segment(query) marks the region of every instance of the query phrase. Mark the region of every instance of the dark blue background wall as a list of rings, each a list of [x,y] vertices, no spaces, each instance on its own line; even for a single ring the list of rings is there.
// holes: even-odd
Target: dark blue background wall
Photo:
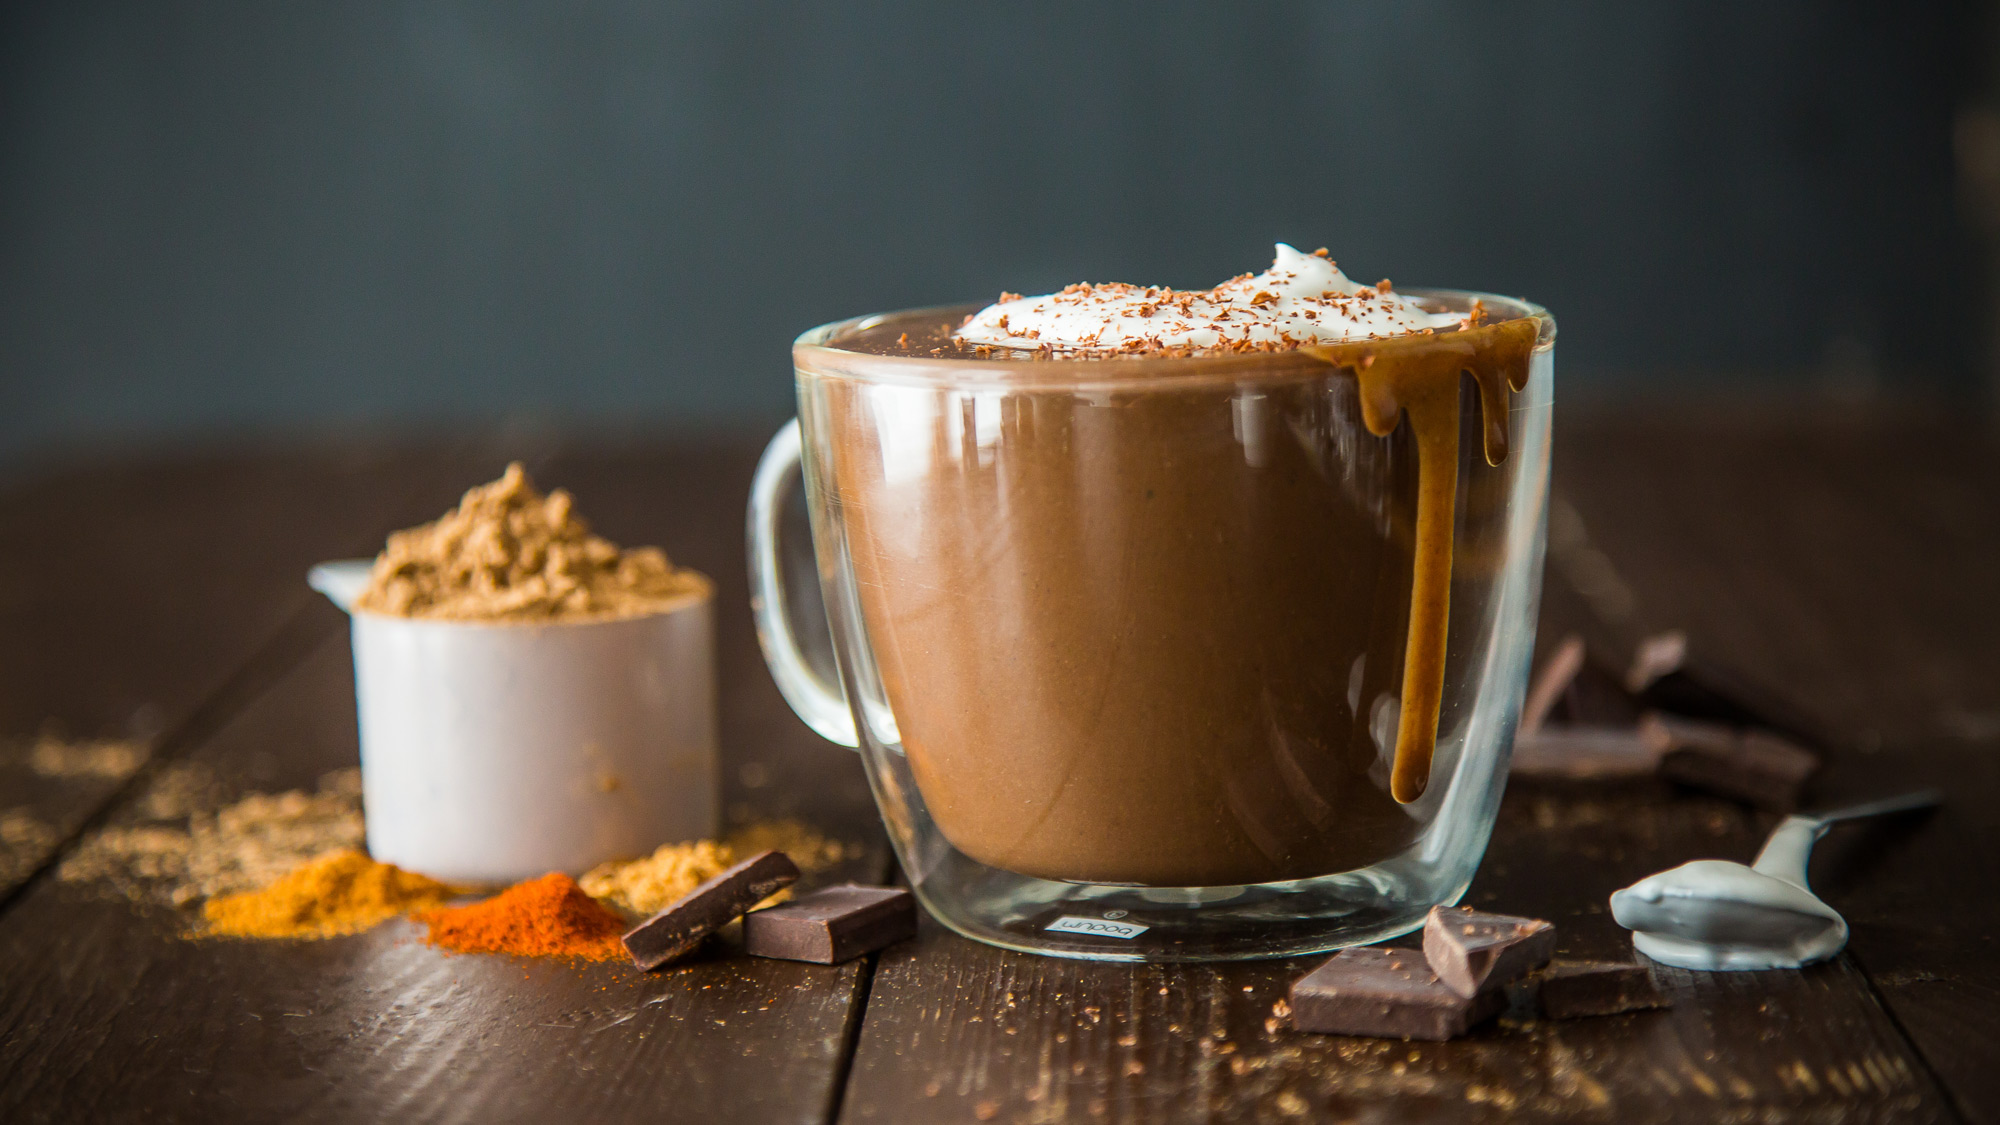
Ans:
[[[1749,381],[1972,388],[1971,257],[1953,207],[1949,118],[1968,84],[1968,18],[1951,4],[1833,2],[1558,4],[948,4],[403,1],[346,5],[50,0],[6,7],[0,32],[0,456],[86,441],[519,417],[697,426],[781,415],[789,397],[786,345],[800,329],[844,315],[1099,279],[1201,285],[1266,264],[1272,240],[1327,246],[1360,277],[1500,290],[1545,301],[1562,319],[1565,385],[1607,393]]]

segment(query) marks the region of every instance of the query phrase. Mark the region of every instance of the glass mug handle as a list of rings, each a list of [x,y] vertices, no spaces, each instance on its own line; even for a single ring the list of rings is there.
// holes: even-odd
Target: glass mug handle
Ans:
[[[801,648],[786,594],[780,555],[780,523],[786,498],[801,482],[801,431],[796,418],[775,435],[760,458],[751,487],[747,527],[751,607],[760,646],[774,680],[785,700],[803,721],[824,738],[852,749],[859,745],[852,713],[838,682],[830,684],[811,666]],[[823,630],[831,647],[830,629],[823,615],[805,627]]]

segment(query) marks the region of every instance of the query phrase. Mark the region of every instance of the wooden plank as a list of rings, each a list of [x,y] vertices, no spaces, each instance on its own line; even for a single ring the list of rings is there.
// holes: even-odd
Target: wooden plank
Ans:
[[[370,552],[388,529],[439,509],[461,488],[477,444],[461,442],[414,454],[331,448],[103,463],[50,471],[0,495],[0,633],[11,641],[0,650],[0,901],[37,869],[123,786],[154,748],[199,738],[284,666],[302,657],[333,622],[298,616],[313,597],[303,586],[304,569],[320,559]],[[71,744],[126,740],[129,753],[89,755]]]
[[[1565,445],[1563,454],[1591,471],[1564,474],[1564,485],[1596,542],[1643,597],[1646,624],[1684,626],[1701,648],[1725,654],[1842,735],[1815,789],[1822,803],[1936,783],[1948,793],[1947,807],[1925,823],[1842,829],[1820,846],[1814,882],[1853,925],[1850,953],[1970,1120],[2000,1122],[2000,1079],[1991,1045],[2000,1041],[2000,710],[2000,583],[2000,465],[1991,433],[1923,418],[1891,418],[1881,423],[1836,419],[1708,426],[1695,441],[1679,422],[1585,429]]]
[[[1273,1003],[1312,962],[1214,967],[1128,967],[1042,960],[993,950],[931,928],[917,948],[886,954],[878,971],[844,1108],[851,1121],[1082,1120],[1187,1121],[1337,1117],[1372,1120],[1865,1121],[1951,1120],[1954,1110],[1930,1072],[1940,1056],[1919,1057],[1850,958],[1794,974],[1660,974],[1676,1005],[1668,1012],[1491,1030],[1454,1044],[1410,1044],[1305,1036],[1265,1027]],[[1809,436],[1777,443],[1767,464],[1754,453],[1771,435],[1748,426],[1723,453],[1708,430],[1616,424],[1564,427],[1559,483],[1588,482],[1577,503],[1593,535],[1609,512],[1618,520],[1597,543],[1627,601],[1626,615],[1591,631],[1630,639],[1646,628],[1689,624],[1701,644],[1793,694],[1814,675],[1851,686],[1868,676],[1809,648],[1839,634],[1818,618],[1845,607],[1803,598],[1787,580],[1832,584],[1841,598],[1872,597],[1866,617],[1877,629],[1898,627],[1905,651],[1935,654],[1948,615],[1927,603],[1911,622],[1880,606],[1882,585],[1923,574],[1906,560],[1857,575],[1840,543],[1881,530],[1856,520],[1856,502],[1816,495],[1816,519],[1770,516],[1821,469],[1813,456],[1849,456],[1851,476],[1864,477],[1924,443],[1838,431],[1818,453]],[[1774,818],[1645,782],[1616,786],[1513,785],[1470,902],[1558,921],[1563,956],[1627,956],[1630,944],[1604,912],[1608,892],[1651,872],[1699,856],[1750,859]],[[1922,709],[1919,686],[1903,682],[1872,711],[1847,704],[1816,709],[1832,729],[1848,731],[1861,719],[1904,732]],[[1956,950],[1975,945],[1988,930],[1941,918],[1930,924],[1935,943]],[[1551,607],[1617,604],[1617,589],[1600,585],[1586,598],[1559,591]],[[1984,1032],[1977,995],[1947,1013]],[[1952,954],[1987,987],[1996,978],[1970,955]],[[1963,1107],[1972,1075],[1948,1074]],[[1988,1033],[1958,1048],[1967,1057],[1996,1040]],[[1960,840],[1992,855],[1990,835]],[[1873,497],[1898,495],[1878,480]],[[1881,895],[1879,871],[1865,879]]]
[[[658,1115],[663,1107],[717,1121],[820,1120],[826,1114],[866,965],[817,966],[714,954],[655,975],[631,967],[441,954],[419,943],[417,927],[400,921],[356,937],[314,943],[187,940],[185,914],[97,899],[83,887],[44,881],[0,925],[0,1118],[161,1116],[252,1119],[510,1117],[527,1107],[555,1107],[609,1121]],[[307,786],[324,771],[355,762],[350,669],[345,641],[337,637],[188,760],[213,771],[232,792]],[[880,851],[837,874],[865,877],[879,869]]]
[[[870,962],[825,966],[748,959],[726,948],[652,976],[626,966],[443,955],[420,944],[411,925],[395,922],[364,935],[316,943],[250,943],[183,939],[184,915],[98,899],[74,885],[41,880],[0,921],[0,1120],[60,1118],[465,1119],[571,1114],[601,1120],[821,1121],[832,1115]],[[781,711],[742,613],[721,614],[726,803],[762,815],[799,815],[839,838],[867,840],[866,852],[826,878],[881,879],[887,852],[855,757],[826,745]],[[744,605],[739,508],[754,450],[742,446],[657,457],[548,459],[537,467],[548,484],[572,484],[602,530],[633,542],[657,542],[718,578],[724,607]],[[235,792],[307,786],[323,771],[356,761],[351,674],[344,637],[337,637],[188,756]],[[314,608],[337,633],[338,614]]]
[[[51,720],[80,736],[157,736],[212,692],[307,599],[303,569],[319,559],[369,550],[390,527],[449,504],[472,462],[487,460],[460,441],[429,452],[388,453],[321,448],[82,465],[31,479],[0,495],[0,627],[13,643],[0,650],[0,733],[31,735]]]
[[[1462,1041],[1434,1044],[1305,1035],[1266,1023],[1289,983],[1317,960],[1213,966],[1125,966],[1040,959],[978,945],[930,925],[916,947],[886,952],[878,969],[846,1099],[844,1121],[1089,1120],[1170,1122],[1339,1118],[1409,1121],[1918,1121],[1951,1119],[1930,1077],[1849,963],[1838,962],[1799,973],[1739,975],[1660,971],[1674,1010],[1600,1019],[1488,1028]],[[1754,819],[1724,802],[1661,793],[1644,786],[1586,793],[1523,787],[1510,792],[1491,851],[1469,901],[1556,920],[1563,957],[1629,957],[1629,944],[1603,911],[1609,891],[1663,865],[1662,856],[1718,855],[1748,858],[1759,840]]]
[[[2000,611],[2000,494],[2000,451],[1986,430],[1892,415],[1878,421],[1845,417],[1699,420],[1684,416],[1638,417],[1566,426],[1557,447],[1557,490],[1581,515],[1593,541],[1642,603],[1630,629],[1688,627],[1701,643],[1813,711],[1858,748],[1933,739],[1992,742],[2000,738],[2000,647],[1990,643]]]

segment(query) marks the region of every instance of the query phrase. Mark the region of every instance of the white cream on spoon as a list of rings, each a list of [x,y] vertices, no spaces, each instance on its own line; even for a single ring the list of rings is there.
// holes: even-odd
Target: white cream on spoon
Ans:
[[[1942,798],[1935,789],[1823,813],[1791,816],[1781,822],[1751,866],[1723,860],[1697,860],[1654,875],[1611,895],[1613,919],[1634,933],[1634,948],[1656,962],[1688,969],[1710,971],[1746,971],[1798,967],[1835,956],[1846,944],[1849,929],[1840,914],[1813,894],[1807,886],[1807,865],[1813,844],[1836,822],[1936,806]]]

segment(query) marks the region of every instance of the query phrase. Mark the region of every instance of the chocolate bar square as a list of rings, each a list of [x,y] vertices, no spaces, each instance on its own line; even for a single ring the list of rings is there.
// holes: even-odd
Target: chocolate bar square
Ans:
[[[1524,700],[1517,730],[1522,734],[1535,732],[1554,714],[1584,665],[1586,654],[1583,639],[1571,634],[1560,642],[1532,677]]]
[[[1512,748],[1509,773],[1516,776],[1578,781],[1646,777],[1656,773],[1662,752],[1635,727],[1545,726],[1537,730],[1517,733]]]
[[[702,940],[772,894],[798,880],[799,870],[785,854],[768,850],[742,862],[708,880],[625,935],[623,941],[635,964],[646,970],[655,969],[692,951]]]
[[[1502,1010],[1507,1000],[1499,989],[1470,998],[1459,996],[1437,978],[1418,950],[1365,947],[1345,950],[1293,984],[1289,998],[1292,1026],[1304,1031],[1361,1036],[1438,1040],[1453,1038]]]
[[[916,935],[917,907],[910,891],[891,887],[869,887],[850,884],[825,888],[784,904],[753,911],[744,917],[745,951],[756,956],[830,964],[842,962]]]
[[[1641,723],[1642,733],[1662,751],[1657,774],[1665,779],[1775,811],[1789,812],[1797,808],[1806,781],[1819,768],[1820,758],[1811,751],[1779,735],[1763,730],[1742,730],[1724,725],[1652,714]]]
[[[1678,629],[1644,638],[1637,647],[1623,685],[1648,708],[1738,727],[1770,729],[1807,745],[1826,745],[1828,735],[1820,723],[1791,703],[1741,674],[1691,651],[1688,637]]]
[[[1647,968],[1635,963],[1586,961],[1555,963],[1539,981],[1538,1000],[1540,1013],[1547,1018],[1560,1019],[1608,1015],[1669,1006],[1667,1000],[1657,989]]]

